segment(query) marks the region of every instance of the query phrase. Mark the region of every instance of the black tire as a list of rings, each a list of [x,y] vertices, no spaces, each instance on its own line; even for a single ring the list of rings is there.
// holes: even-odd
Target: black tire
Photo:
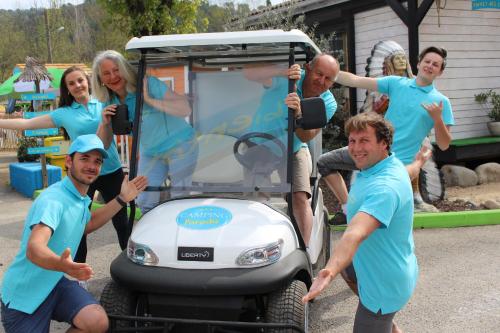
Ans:
[[[423,169],[420,170],[418,182],[419,191],[424,201],[429,204],[432,204],[433,202],[443,200],[445,195],[445,186],[444,177],[443,173],[439,170],[435,164],[426,163]]]
[[[302,297],[307,293],[307,287],[302,281],[294,280],[291,283],[274,292],[269,294],[267,308],[265,318],[267,323],[283,323],[294,324],[301,328],[307,333],[307,323],[308,307],[301,302]],[[270,329],[266,332],[277,333],[296,333],[299,331],[292,329]]]
[[[331,233],[329,221],[328,211],[325,210],[324,215],[324,226],[323,239],[324,263],[322,268],[324,268],[325,267],[330,258],[331,252]]]
[[[135,297],[129,292],[117,284],[113,281],[109,281],[105,286],[103,290],[100,298],[100,302],[103,307],[108,315],[112,314],[117,315],[133,315],[135,311]],[[130,327],[131,323],[127,321],[116,320],[116,327],[119,328]]]
[[[313,264],[313,271],[315,275],[322,269],[325,267],[330,257],[331,251],[330,243],[331,241],[331,232],[327,213],[325,210],[324,215],[324,221],[322,241],[323,245],[322,244],[322,249],[315,264]]]

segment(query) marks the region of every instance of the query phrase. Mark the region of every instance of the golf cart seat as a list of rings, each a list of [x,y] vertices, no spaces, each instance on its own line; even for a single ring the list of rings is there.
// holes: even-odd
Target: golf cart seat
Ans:
[[[244,173],[242,165],[235,159],[233,152],[233,147],[236,141],[235,137],[227,135],[215,134],[205,134],[198,137],[199,151],[197,166],[194,172],[192,179],[193,183],[204,183],[225,184],[242,182],[244,178]]]

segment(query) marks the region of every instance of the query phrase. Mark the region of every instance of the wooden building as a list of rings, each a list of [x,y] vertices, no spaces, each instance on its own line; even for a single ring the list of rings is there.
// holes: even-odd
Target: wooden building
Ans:
[[[308,23],[318,23],[318,33],[336,33],[337,38],[333,42],[333,47],[344,51],[346,70],[361,75],[365,75],[366,60],[370,55],[372,47],[380,40],[394,40],[405,48],[415,73],[419,50],[431,45],[443,47],[448,50],[448,59],[446,71],[436,82],[437,88],[451,99],[456,123],[452,130],[454,139],[462,139],[489,136],[486,124],[489,120],[486,110],[474,101],[474,94],[491,89],[500,90],[500,9],[490,9],[472,10],[472,0],[412,0],[406,1],[388,0],[300,0],[291,5],[296,14],[304,14]],[[350,89],[349,97],[351,110],[357,110],[364,100],[365,91]],[[271,10],[284,10],[288,7],[283,4],[276,6]],[[260,12],[252,14],[254,19],[258,20]]]

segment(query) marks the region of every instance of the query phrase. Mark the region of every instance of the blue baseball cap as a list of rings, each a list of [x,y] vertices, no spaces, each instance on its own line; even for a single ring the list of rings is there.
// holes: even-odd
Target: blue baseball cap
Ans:
[[[93,150],[96,150],[100,152],[103,158],[107,158],[108,155],[100,138],[95,134],[88,134],[86,135],[82,135],[77,137],[71,144],[68,151],[70,155],[76,152],[82,153],[86,153]]]

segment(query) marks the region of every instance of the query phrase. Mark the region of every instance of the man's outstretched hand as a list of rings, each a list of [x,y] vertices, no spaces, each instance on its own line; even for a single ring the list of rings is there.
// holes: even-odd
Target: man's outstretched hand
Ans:
[[[123,201],[128,202],[136,198],[147,186],[148,182],[147,177],[143,176],[136,176],[133,180],[129,180],[128,175],[125,175],[121,187],[120,196]]]
[[[66,248],[61,255],[60,258],[61,271],[78,280],[83,281],[90,279],[94,273],[91,267],[86,263],[78,263],[73,261],[71,257],[71,252],[69,248]]]
[[[318,275],[313,281],[313,283],[310,288],[308,293],[302,298],[302,303],[306,303],[318,296],[325,288],[329,285],[333,278],[332,273],[330,270],[326,269],[322,269],[318,274]]]

